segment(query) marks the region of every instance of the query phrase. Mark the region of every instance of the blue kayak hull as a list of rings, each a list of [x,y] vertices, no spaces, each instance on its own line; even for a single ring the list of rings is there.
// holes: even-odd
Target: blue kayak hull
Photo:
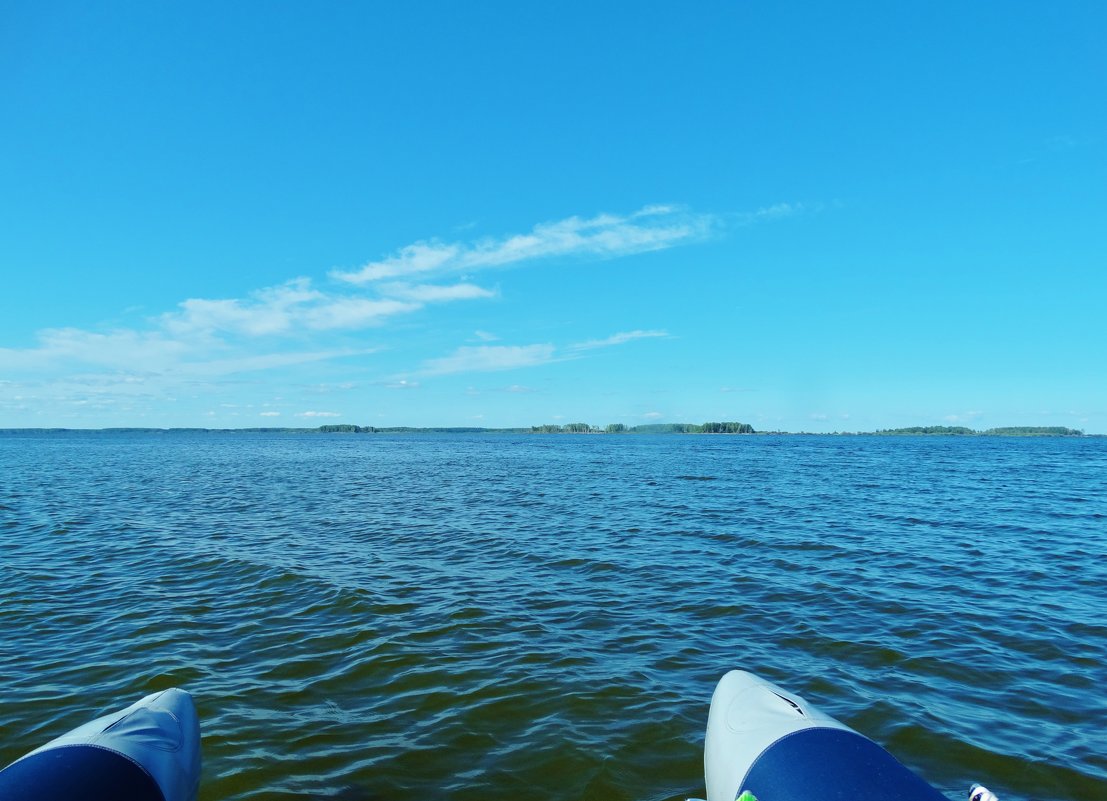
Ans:
[[[808,704],[803,699],[745,671],[730,671],[720,681],[712,698],[705,747],[705,773],[708,801],[732,801],[745,790],[753,793],[759,801],[853,801],[868,798],[884,801],[948,801],[945,796],[915,774],[876,743]]]
[[[6,801],[196,801],[201,769],[199,720],[191,696],[178,688],[147,695],[127,708],[91,721],[31,752],[0,771],[0,799]]]

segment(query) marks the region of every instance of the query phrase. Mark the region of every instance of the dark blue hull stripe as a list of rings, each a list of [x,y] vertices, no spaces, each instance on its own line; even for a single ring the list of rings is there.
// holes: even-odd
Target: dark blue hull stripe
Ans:
[[[808,728],[788,735],[773,743],[754,761],[741,786],[742,791],[749,790],[761,801],[947,801],[944,796],[895,759],[890,753],[863,736],[851,731],[829,728]]]
[[[0,772],[0,798],[4,801],[165,801],[163,794],[154,780],[144,769],[128,758],[114,751],[89,745],[71,745],[49,749],[17,761]]]

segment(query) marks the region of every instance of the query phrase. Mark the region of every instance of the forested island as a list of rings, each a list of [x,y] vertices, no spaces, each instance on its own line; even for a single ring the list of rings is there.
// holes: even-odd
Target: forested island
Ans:
[[[752,434],[757,433],[750,424],[737,422],[707,422],[702,424],[678,423],[650,424],[635,426],[628,426],[619,423],[609,424],[602,428],[585,423],[573,423],[562,425],[549,425],[535,426],[525,430],[529,433],[578,433],[633,434],[637,433],[656,434]]]
[[[879,435],[918,435],[993,436],[1083,436],[1084,432],[1080,430],[1057,426],[1039,427],[1025,426],[992,428],[980,431],[960,426],[926,426],[879,430],[873,433]]]
[[[159,434],[172,433],[255,433],[296,434],[616,434],[711,434],[768,435],[811,435],[815,432],[756,431],[751,424],[738,422],[660,423],[631,426],[615,422],[601,427],[580,422],[564,424],[549,424],[526,427],[504,428],[469,427],[380,427],[349,424],[334,424],[308,428],[282,427],[226,428],[160,428],[122,427],[93,429],[45,428],[14,428],[0,429],[0,434],[57,433],[73,432],[109,434],[132,433]],[[1058,426],[1015,426],[976,430],[961,426],[914,426],[868,432],[833,432],[837,436],[958,436],[1075,437],[1088,436],[1081,430]]]

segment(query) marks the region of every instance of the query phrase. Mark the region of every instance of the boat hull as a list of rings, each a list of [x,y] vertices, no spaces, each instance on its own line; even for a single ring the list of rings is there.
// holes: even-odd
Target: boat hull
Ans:
[[[201,768],[199,720],[191,696],[180,689],[171,689],[149,695],[124,709],[89,722],[31,752],[0,771],[0,797],[7,801],[121,801],[195,801]]]
[[[796,696],[753,674],[742,671],[730,671],[720,681],[712,698],[705,744],[705,775],[708,801],[732,801],[744,791],[752,792],[759,801],[855,801],[860,798],[878,798],[882,801],[948,801],[946,797],[899,762],[882,747]]]

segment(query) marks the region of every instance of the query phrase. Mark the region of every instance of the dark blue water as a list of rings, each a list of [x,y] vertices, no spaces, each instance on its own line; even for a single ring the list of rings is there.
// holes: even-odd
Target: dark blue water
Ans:
[[[1006,800],[1107,799],[1107,439],[841,437],[149,434],[0,435],[0,765],[84,720],[157,689],[177,684],[194,693],[204,722],[204,800],[277,798],[664,801],[702,792],[702,740],[711,690],[725,670],[742,666],[793,690],[881,743],[953,798],[962,798],[970,780],[982,780]]]

